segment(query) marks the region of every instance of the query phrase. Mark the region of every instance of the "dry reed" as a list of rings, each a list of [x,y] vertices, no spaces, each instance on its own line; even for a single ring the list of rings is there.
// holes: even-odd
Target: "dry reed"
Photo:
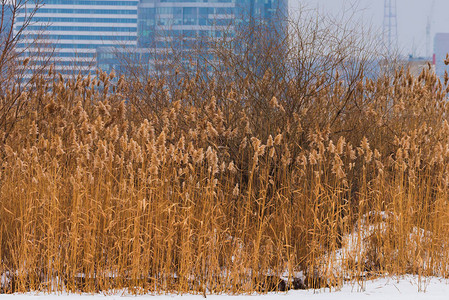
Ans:
[[[1,149],[0,200],[0,268],[3,292],[38,290],[49,291],[93,292],[126,288],[135,293],[158,292],[241,293],[303,287],[336,286],[347,280],[363,280],[370,276],[410,274],[448,276],[448,245],[449,137],[447,89],[430,71],[424,70],[418,79],[403,71],[375,80],[361,78],[354,89],[338,78],[330,85],[317,91],[315,82],[306,87],[288,84],[283,94],[267,88],[269,72],[259,80],[247,85],[243,82],[219,84],[196,77],[182,79],[176,90],[166,91],[166,82],[152,79],[143,84],[122,78],[113,86],[113,76],[100,72],[98,76],[68,80],[35,77],[31,90],[20,95],[27,101],[26,114],[15,122],[13,128],[0,129],[2,136],[9,130]],[[255,91],[268,91],[255,102],[248,96]],[[313,95],[293,108],[291,99]],[[297,276],[301,271],[304,276],[300,285]],[[16,97],[11,93],[2,97]]]

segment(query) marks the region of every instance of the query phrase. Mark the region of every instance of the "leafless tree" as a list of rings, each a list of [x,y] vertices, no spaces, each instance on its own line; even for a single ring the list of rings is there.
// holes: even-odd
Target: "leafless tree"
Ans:
[[[245,111],[249,117],[249,123],[262,139],[267,139],[269,134],[277,130],[282,131],[292,124],[300,124],[295,120],[300,119],[303,128],[298,128],[297,142],[301,145],[307,145],[308,124],[321,124],[323,130],[330,124],[336,134],[340,132],[356,132],[355,122],[351,128],[346,121],[345,127],[337,126],[338,120],[343,117],[360,114],[370,102],[369,96],[356,97],[357,84],[366,79],[382,76],[380,62],[390,58],[384,56],[381,41],[375,38],[375,32],[357,19],[357,7],[348,8],[341,16],[323,15],[316,10],[302,7],[296,19],[289,19],[285,16],[277,16],[278,20],[272,24],[257,20],[244,25],[232,22],[220,37],[196,38],[196,44],[188,52],[180,50],[178,46],[184,37],[179,40],[172,39],[172,46],[168,48],[164,57],[157,53],[152,57],[160,66],[159,72],[139,71],[135,64],[127,63],[133,78],[130,82],[136,82],[130,89],[131,101],[144,117],[153,115],[185,89],[198,91],[198,95],[189,97],[186,101],[202,101],[213,95],[225,113],[226,123],[233,124],[241,117],[236,114],[226,114],[226,112]],[[270,101],[274,96],[279,103],[279,110],[272,110]],[[239,98],[230,101],[228,95],[231,90]],[[331,95],[335,97],[321,98],[322,94]],[[276,24],[289,24],[286,26],[276,26]],[[191,64],[184,64],[190,59]],[[196,88],[189,88],[193,83]]]
[[[31,91],[33,85],[38,77],[45,69],[48,65],[53,51],[49,45],[41,38],[44,27],[40,30],[33,31],[40,33],[27,34],[27,28],[33,24],[33,19],[37,11],[42,5],[42,0],[1,0],[0,41],[0,139],[1,145],[7,139],[12,129],[23,114],[27,105],[26,97],[22,96],[22,93]]]

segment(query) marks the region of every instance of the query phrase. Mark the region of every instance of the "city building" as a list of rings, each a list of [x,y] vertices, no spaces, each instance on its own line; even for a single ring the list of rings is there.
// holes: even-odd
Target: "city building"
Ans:
[[[123,61],[129,66],[144,66],[144,69],[157,70],[159,62],[177,59],[186,66],[198,66],[204,63],[196,57],[192,59],[192,53],[203,52],[202,58],[212,62],[216,58],[208,52],[210,43],[219,40],[235,36],[244,28],[264,27],[279,34],[285,31],[288,12],[287,0],[88,0],[42,0],[42,5],[34,15],[32,23],[28,25],[17,48],[19,52],[23,52],[22,57],[31,56],[33,65],[54,64],[56,72],[67,76],[92,73],[98,68],[107,71],[123,72]],[[19,11],[14,27],[16,32],[22,27],[24,21],[35,6]],[[248,43],[256,50],[257,40]],[[243,50],[246,45],[238,45]]]
[[[2,5],[1,3],[1,22],[2,26],[0,29],[0,36],[1,42],[2,42],[7,38],[11,28],[12,22],[12,7],[11,5],[7,3],[3,3]]]
[[[94,73],[96,69],[96,52],[99,47],[135,48],[137,44],[137,0],[42,0],[42,5],[34,16],[33,21],[25,30],[21,41],[18,45],[17,51],[23,51],[25,56],[31,56],[34,64],[47,63],[53,63],[56,72],[65,75]],[[17,15],[17,21],[14,26],[16,31],[21,27],[29,12],[26,7]],[[33,5],[29,10],[35,9]]]
[[[436,74],[438,77],[443,78],[444,76],[445,70],[449,72],[449,68],[444,63],[445,58],[446,60],[446,56],[449,52],[449,33],[438,33],[435,35],[434,42],[434,61]]]
[[[143,58],[139,53],[149,53],[148,69],[155,71],[161,69],[161,65],[165,65],[170,61],[177,61],[188,69],[207,65],[216,60],[215,56],[210,53],[210,45],[217,41],[232,38],[244,29],[263,26],[272,32],[272,37],[284,38],[278,35],[286,32],[287,25],[288,5],[286,0],[155,0],[140,0],[138,7],[138,37],[136,57]],[[103,52],[99,59],[99,65],[105,67],[111,55]],[[138,49],[151,49],[146,52]],[[245,45],[238,45],[243,50]],[[117,65],[117,61],[113,62]]]
[[[143,74],[142,73],[148,74],[149,63],[151,56],[150,49],[130,47],[125,49],[114,47],[99,47],[97,50],[97,67],[103,71],[110,73],[113,71],[116,73],[129,75],[135,73]]]
[[[234,24],[236,9],[236,5],[235,0],[223,0],[219,1],[213,0],[198,1],[193,0],[188,2],[187,1],[141,0],[139,4],[138,13],[139,18],[138,25],[139,35],[138,46],[144,48],[156,48],[163,49],[172,47],[171,43],[175,38],[183,37],[185,41],[198,39],[200,37],[214,37],[221,36],[225,31],[229,31]],[[177,46],[182,47],[182,44]]]

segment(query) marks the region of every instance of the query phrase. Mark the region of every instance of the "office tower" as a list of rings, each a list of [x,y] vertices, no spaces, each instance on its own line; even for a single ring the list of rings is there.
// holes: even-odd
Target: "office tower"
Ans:
[[[169,52],[169,60],[177,56],[185,65],[190,63],[192,50],[206,52],[203,58],[208,56],[209,42],[238,34],[242,28],[262,25],[279,32],[286,28],[286,17],[288,13],[287,0],[130,0],[43,0],[42,5],[38,10],[31,24],[27,27],[17,49],[19,52],[24,51],[24,56],[33,56],[32,62],[38,65],[42,62],[46,62],[51,54],[50,62],[55,64],[55,71],[64,75],[83,74],[93,73],[97,67],[107,71],[123,69],[123,60],[117,59],[118,56],[137,66],[146,65],[150,69],[155,66],[156,61]],[[16,32],[29,12],[26,7],[18,16],[15,26]],[[196,60],[197,65],[202,63]],[[215,59],[209,55],[210,60]],[[135,59],[141,60],[132,62]]]
[[[42,6],[37,11],[32,22],[26,29],[17,50],[24,51],[24,56],[30,56],[35,57],[35,64],[41,63],[51,56],[50,62],[54,63],[56,72],[69,76],[80,72],[84,75],[96,71],[96,51],[98,47],[113,47],[120,48],[135,47],[137,42],[137,0],[42,0]],[[15,31],[21,26],[28,12],[26,7],[18,15]],[[38,43],[34,40],[38,36]]]
[[[0,42],[3,42],[7,37],[9,33],[11,27],[12,21],[12,6],[9,4],[5,3],[0,5],[1,6],[1,10],[2,26],[0,29]]]
[[[228,37],[233,37],[243,29],[262,25],[273,31],[278,31],[272,36],[282,38],[279,34],[287,27],[286,19],[288,14],[287,0],[176,0],[140,0],[138,8],[138,48],[152,49],[156,60],[161,59],[163,54],[171,53],[174,58],[181,58],[186,62],[192,59],[190,52],[200,50],[207,57],[208,42]]]

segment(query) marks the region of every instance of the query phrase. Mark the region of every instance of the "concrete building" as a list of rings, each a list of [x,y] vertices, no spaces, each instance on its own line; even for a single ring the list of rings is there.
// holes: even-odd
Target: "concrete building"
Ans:
[[[409,57],[409,59],[405,62],[404,63],[405,67],[409,69],[411,75],[417,77],[421,74],[424,69],[429,70],[429,68],[431,72],[435,73],[435,66],[431,58],[419,57]]]

